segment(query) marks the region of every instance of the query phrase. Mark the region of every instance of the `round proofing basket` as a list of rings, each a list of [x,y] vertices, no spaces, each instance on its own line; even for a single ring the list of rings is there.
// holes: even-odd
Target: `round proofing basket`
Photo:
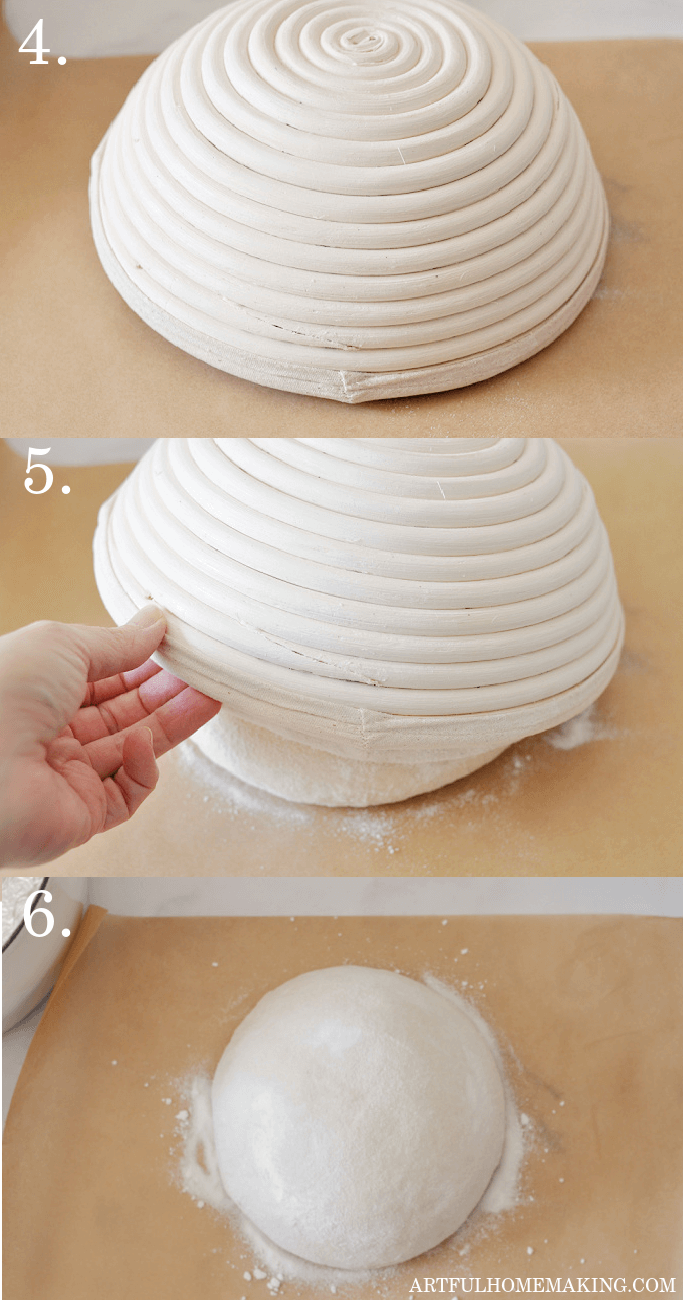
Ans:
[[[168,632],[156,659],[164,666],[226,707],[197,739],[209,756],[253,784],[303,802],[368,803],[404,798],[455,780],[516,741],[572,718],[599,696],[617,667],[624,627],[609,546],[589,486],[563,451],[549,439],[413,440],[192,439],[160,440],[101,512],[94,544],[96,578],[104,604],[119,622],[151,598],[167,611]]]
[[[456,0],[395,0],[391,5],[249,0],[216,11],[167,49],[142,76],[93,157],[90,191],[91,229],[104,271],[129,306],[161,336],[214,367],[269,387],[354,403],[463,387],[505,370],[547,346],[572,323],[596,289],[606,253],[609,219],[604,192],[581,125],[553,76],[524,45],[477,10]]]

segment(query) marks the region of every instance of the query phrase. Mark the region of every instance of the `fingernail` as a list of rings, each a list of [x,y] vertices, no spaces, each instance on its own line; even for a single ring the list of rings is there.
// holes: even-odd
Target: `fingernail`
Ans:
[[[128,621],[127,626],[131,625],[143,628],[150,627],[157,623],[161,620],[165,621],[165,615],[163,611],[159,606],[152,602],[148,602],[139,609],[133,617]]]

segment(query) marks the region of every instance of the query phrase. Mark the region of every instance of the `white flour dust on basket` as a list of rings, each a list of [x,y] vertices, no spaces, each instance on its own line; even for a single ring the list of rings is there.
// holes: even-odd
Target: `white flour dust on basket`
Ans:
[[[229,1259],[229,1266],[242,1269],[245,1281],[263,1282],[266,1293],[277,1296],[287,1282],[304,1283],[333,1294],[349,1284],[370,1284],[381,1295],[400,1269],[411,1266],[412,1260],[398,1267],[356,1271],[319,1266],[286,1252],[264,1236],[230,1199],[222,1186],[214,1142],[211,1097],[212,1078],[206,1070],[177,1081],[173,1086],[179,1099],[172,1179],[182,1192],[190,1196],[199,1210],[209,1208],[227,1220],[245,1249],[238,1260]],[[451,1248],[461,1272],[466,1266],[464,1259],[478,1240],[496,1230],[500,1216],[516,1208],[524,1201],[521,1190],[522,1172],[526,1154],[534,1136],[532,1123],[518,1112],[500,1045],[480,1012],[450,985],[426,973],[423,983],[453,1002],[465,1012],[485,1038],[496,1059],[504,1085],[506,1101],[506,1126],[502,1158],[478,1206],[458,1231],[437,1249]]]

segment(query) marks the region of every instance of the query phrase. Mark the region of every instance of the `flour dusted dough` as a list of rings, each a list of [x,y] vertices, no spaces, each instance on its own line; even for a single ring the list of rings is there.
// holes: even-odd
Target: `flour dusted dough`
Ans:
[[[103,268],[124,299],[151,327],[181,348],[221,369],[272,387],[351,403],[461,387],[506,369],[546,346],[573,321],[596,288],[606,253],[608,218],[604,192],[580,123],[551,73],[517,39],[476,9],[455,0],[330,0],[242,0],[212,14],[167,49],[142,76],[93,157],[90,197],[92,230]]]
[[[194,739],[212,759],[252,784],[294,801],[360,806],[393,801],[436,788],[466,774],[523,737],[544,731],[580,713],[600,695],[615,671],[623,638],[623,621],[607,537],[588,484],[558,445],[543,439],[175,439],[158,441],[101,512],[94,545],[96,578],[106,608],[121,623],[151,597],[167,611],[168,630],[158,662],[226,706]]]
[[[235,1032],[218,1065],[213,1084],[213,1116],[218,1163],[226,1192],[256,1226],[278,1246],[312,1263],[347,1269],[376,1268],[396,1264],[428,1250],[455,1232],[479,1202],[499,1162],[504,1142],[505,1102],[503,1085],[493,1053],[472,1019],[449,999],[420,983],[387,970],[348,966],[306,972],[265,995]]]
[[[209,760],[247,783],[293,802],[333,807],[367,807],[401,801],[420,793],[436,790],[461,778],[499,755],[506,746],[498,746],[486,752],[440,761],[424,760],[412,763],[375,762],[361,758],[355,761],[304,744],[284,740],[268,729],[245,721],[224,709],[195,738],[195,742]]]

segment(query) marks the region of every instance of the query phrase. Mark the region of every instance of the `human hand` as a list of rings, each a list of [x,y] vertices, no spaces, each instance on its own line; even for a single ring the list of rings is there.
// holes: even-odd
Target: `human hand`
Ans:
[[[180,743],[218,712],[220,705],[157,666],[149,657],[160,645],[167,627],[159,607],[149,604],[124,626],[109,629],[41,621],[0,638],[0,866],[32,866],[48,862],[103,831],[127,821],[157,784],[158,770],[155,758]]]

